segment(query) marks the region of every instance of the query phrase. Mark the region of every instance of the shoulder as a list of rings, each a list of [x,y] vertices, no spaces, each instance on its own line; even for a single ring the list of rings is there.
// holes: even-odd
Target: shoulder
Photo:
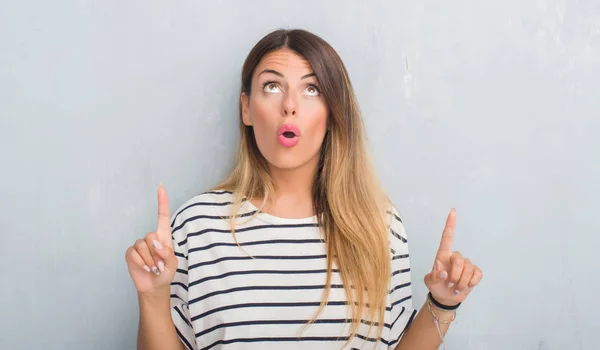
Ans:
[[[171,220],[171,226],[173,237],[176,241],[180,242],[186,238],[190,230],[198,229],[203,226],[214,224],[216,219],[219,222],[230,215],[231,207],[234,201],[234,196],[232,192],[226,191],[208,191],[195,196],[183,203],[173,214]]]
[[[387,210],[387,224],[389,228],[389,232],[390,248],[394,251],[406,251],[408,239],[407,238],[407,234],[402,217],[396,206],[391,202]]]

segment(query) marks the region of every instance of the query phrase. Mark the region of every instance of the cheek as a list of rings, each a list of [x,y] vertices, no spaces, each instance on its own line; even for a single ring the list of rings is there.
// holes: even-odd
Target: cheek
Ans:
[[[276,105],[275,101],[267,101],[260,96],[250,103],[250,113],[252,120],[253,128],[257,139],[257,143],[261,143],[265,136],[272,134],[276,131],[277,120]]]
[[[311,134],[321,142],[326,132],[327,124],[327,109],[323,106],[317,106],[311,113],[314,117],[311,122],[310,128],[311,130]]]

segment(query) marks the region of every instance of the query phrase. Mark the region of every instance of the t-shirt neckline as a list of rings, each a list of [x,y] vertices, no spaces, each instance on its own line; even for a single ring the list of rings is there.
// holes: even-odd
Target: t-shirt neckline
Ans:
[[[244,197],[243,205],[247,211],[259,211],[257,218],[265,222],[273,224],[317,224],[317,217],[318,216],[314,215],[310,217],[298,218],[286,218],[275,216],[265,212],[259,210],[255,205],[250,202],[247,197]]]

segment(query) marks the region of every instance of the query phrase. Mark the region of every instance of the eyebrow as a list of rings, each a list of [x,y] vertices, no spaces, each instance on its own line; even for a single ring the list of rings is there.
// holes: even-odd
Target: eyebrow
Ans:
[[[259,76],[264,73],[270,73],[278,76],[283,78],[284,76],[283,74],[275,70],[271,69],[266,69],[259,73]],[[313,72],[300,77],[302,78],[300,79],[304,79],[315,76],[316,78],[316,74]]]

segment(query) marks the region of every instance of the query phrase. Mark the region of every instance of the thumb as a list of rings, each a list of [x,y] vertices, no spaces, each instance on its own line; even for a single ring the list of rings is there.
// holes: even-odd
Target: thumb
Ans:
[[[425,282],[427,283],[436,284],[446,280],[448,276],[448,274],[440,260],[436,259],[433,267],[432,272],[431,272],[425,276]]]
[[[157,240],[153,241],[156,253],[164,260],[166,269],[173,271],[177,270],[178,265],[178,261],[175,255],[173,250],[170,246],[166,246]]]

